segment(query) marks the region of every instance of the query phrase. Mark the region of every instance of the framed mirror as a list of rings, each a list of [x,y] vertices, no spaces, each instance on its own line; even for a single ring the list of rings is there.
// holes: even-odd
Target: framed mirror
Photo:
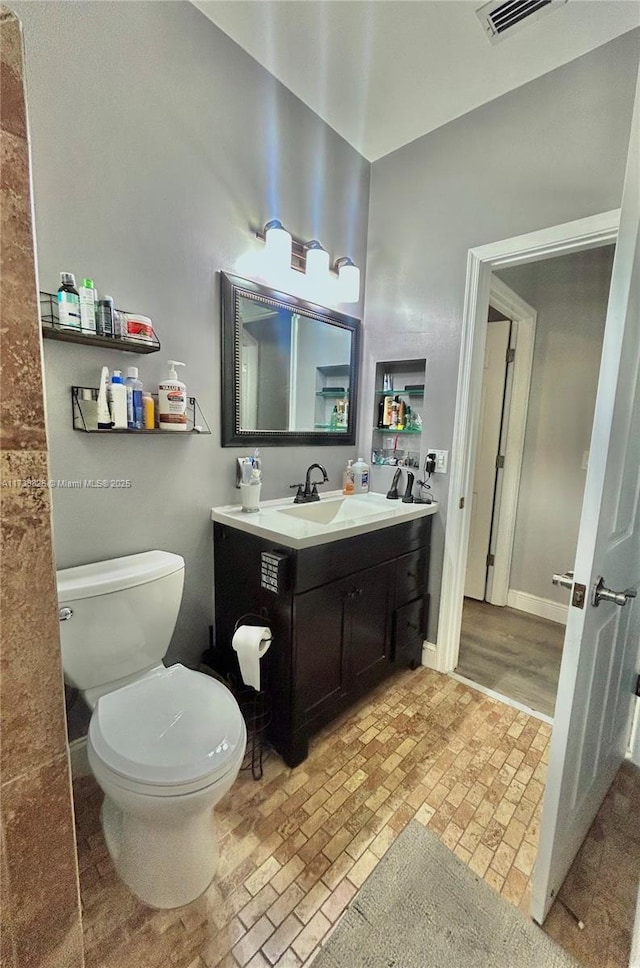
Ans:
[[[261,445],[355,445],[360,326],[358,319],[316,305],[248,280],[221,272],[222,322],[222,446]]]

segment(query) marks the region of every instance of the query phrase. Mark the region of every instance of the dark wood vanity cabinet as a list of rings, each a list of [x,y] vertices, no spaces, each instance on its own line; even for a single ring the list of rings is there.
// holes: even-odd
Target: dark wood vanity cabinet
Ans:
[[[238,680],[239,670],[231,642],[235,625],[245,617],[246,624],[265,624],[271,627],[274,641],[261,663],[262,682],[270,698],[271,713],[270,738],[289,766],[295,766],[307,756],[309,736],[387,676],[395,667],[419,665],[428,614],[427,588],[431,516],[427,516],[354,537],[297,551],[216,522],[214,528],[216,631],[215,649],[219,668]],[[263,586],[261,579],[262,554],[282,554],[277,592]]]

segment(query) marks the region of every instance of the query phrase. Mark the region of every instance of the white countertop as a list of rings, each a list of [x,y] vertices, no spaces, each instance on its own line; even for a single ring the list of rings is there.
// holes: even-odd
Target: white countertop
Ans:
[[[439,504],[405,504],[400,500],[388,500],[384,494],[374,493],[344,496],[341,491],[323,492],[319,502],[295,505],[292,498],[260,502],[260,511],[252,513],[243,512],[240,504],[218,507],[211,510],[212,520],[295,549],[301,549],[332,542],[392,526],[437,512]],[[334,517],[325,523],[298,517],[299,513]]]

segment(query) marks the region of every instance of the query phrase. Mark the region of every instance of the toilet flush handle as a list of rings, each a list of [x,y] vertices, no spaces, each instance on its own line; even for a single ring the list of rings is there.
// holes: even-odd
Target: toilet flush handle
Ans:
[[[59,609],[59,621],[65,621],[69,619],[73,616],[73,610],[68,607],[63,607]]]

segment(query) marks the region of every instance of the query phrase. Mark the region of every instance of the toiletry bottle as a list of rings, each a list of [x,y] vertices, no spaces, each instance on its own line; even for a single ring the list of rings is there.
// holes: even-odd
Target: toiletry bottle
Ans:
[[[389,425],[390,429],[398,429],[399,411],[399,401],[397,397],[393,399],[391,404],[390,421]]]
[[[397,428],[399,430],[405,430],[405,422],[406,406],[403,400],[399,400],[399,408]]]
[[[336,430],[338,427],[338,422],[339,418],[337,405],[334,405],[330,420],[330,430]]]
[[[187,405],[186,388],[185,384],[177,379],[176,367],[186,365],[178,361],[169,360],[168,363],[170,368],[168,377],[159,384],[158,391],[159,426],[161,430],[178,431],[187,431],[187,416],[186,411]]]
[[[366,462],[363,457],[359,457],[353,466],[354,480],[354,493],[368,493],[369,489],[369,466]]]
[[[143,425],[145,430],[153,430],[155,427],[155,403],[153,397],[149,391],[143,391],[142,397],[143,409]]]
[[[61,284],[58,290],[57,294],[59,325],[64,328],[77,330],[81,330],[81,314],[79,293],[75,287],[75,279],[73,273],[60,272]]]
[[[410,406],[407,404],[405,412],[405,430],[413,430],[413,414]]]
[[[391,423],[391,410],[393,399],[391,396],[384,396],[384,413],[383,422],[382,426],[385,428],[389,427]]]
[[[91,335],[96,333],[96,307],[95,290],[93,280],[85,277],[79,291],[79,299],[82,331],[87,335]]]
[[[354,494],[355,488],[353,462],[350,458],[347,463],[343,476],[343,494],[348,495]]]
[[[99,389],[97,404],[97,426],[98,430],[112,430],[112,419],[109,404],[109,371],[108,367],[104,366],[102,368]]]
[[[384,425],[385,397],[381,396],[378,404],[377,421],[377,427],[383,429]]]
[[[114,301],[110,296],[106,296],[102,299],[97,301],[96,306],[96,331],[98,335],[109,337],[114,337],[114,314],[115,312]]]
[[[113,424],[113,429],[127,429],[127,395],[121,371],[115,369],[111,378],[110,394],[109,398],[111,413]]]
[[[128,367],[125,383],[127,398],[127,425],[129,429],[138,430],[142,429],[143,425],[143,405],[142,400],[143,384],[138,378],[138,367]]]

